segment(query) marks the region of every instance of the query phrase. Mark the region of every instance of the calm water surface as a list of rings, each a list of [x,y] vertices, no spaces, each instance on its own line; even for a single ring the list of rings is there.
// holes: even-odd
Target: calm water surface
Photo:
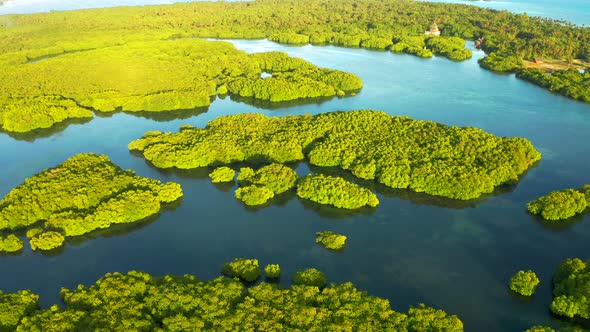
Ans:
[[[123,168],[133,169],[140,175],[181,183],[185,194],[182,203],[175,209],[163,211],[158,219],[130,229],[124,228],[68,243],[63,252],[49,257],[26,249],[20,256],[0,256],[0,290],[11,291],[27,288],[40,294],[43,306],[57,303],[59,287],[75,287],[78,283],[91,284],[107,272],[140,269],[156,275],[192,273],[205,280],[218,276],[223,263],[236,257],[258,257],[262,264],[279,263],[285,272],[281,284],[288,285],[292,274],[300,268],[316,267],[324,271],[332,282],[351,281],[371,294],[390,299],[394,309],[405,311],[411,305],[423,302],[458,315],[464,322],[467,331],[520,331],[535,324],[564,325],[549,314],[552,272],[562,260],[569,257],[589,258],[590,215],[583,215],[560,228],[548,227],[526,212],[525,203],[552,190],[590,183],[590,129],[590,106],[558,96],[508,75],[497,75],[479,68],[476,59],[484,55],[476,50],[474,59],[458,63],[441,58],[426,59],[375,51],[331,47],[288,47],[265,41],[233,41],[238,48],[251,52],[280,50],[322,66],[355,72],[366,84],[358,96],[270,110],[228,99],[217,99],[208,109],[187,114],[185,119],[151,119],[122,113],[96,118],[85,124],[73,124],[52,136],[25,140],[0,134],[1,197],[28,177],[77,153],[86,152],[104,153]],[[233,197],[233,188],[214,186],[206,176],[208,171],[178,172],[157,170],[127,150],[126,144],[149,130],[175,131],[184,123],[200,127],[220,115],[254,112],[280,116],[363,108],[383,110],[391,114],[431,120],[451,125],[480,127],[497,135],[527,137],[543,154],[543,160],[527,173],[519,184],[473,202],[457,203],[405,192],[389,192],[376,187],[382,205],[371,211],[348,213],[303,202],[288,194],[271,206],[261,210],[248,209]],[[542,281],[536,294],[530,299],[519,298],[508,291],[508,279],[518,269],[534,269]],[[343,252],[331,252],[314,243],[316,231],[331,230],[350,236]],[[305,164],[298,164],[297,169],[300,174],[310,171]]]

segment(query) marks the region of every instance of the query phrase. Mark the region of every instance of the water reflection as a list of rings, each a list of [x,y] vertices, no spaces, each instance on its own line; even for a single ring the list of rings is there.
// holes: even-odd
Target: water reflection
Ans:
[[[32,131],[24,133],[9,132],[4,130],[0,129],[0,134],[5,134],[12,138],[17,140],[29,142],[33,142],[39,139],[50,137],[54,135],[58,134],[66,130],[69,126],[76,125],[82,125],[90,122],[93,118],[75,118],[71,119],[67,119],[61,122],[55,124],[49,128],[44,128],[36,129]]]

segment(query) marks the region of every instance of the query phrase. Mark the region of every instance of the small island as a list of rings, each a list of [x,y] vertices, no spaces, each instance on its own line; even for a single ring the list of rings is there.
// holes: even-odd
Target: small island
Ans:
[[[460,200],[470,200],[492,192],[497,186],[516,183],[524,172],[540,159],[541,155],[528,140],[521,138],[501,138],[472,127],[452,127],[433,122],[389,115],[383,112],[366,110],[298,116],[270,117],[260,114],[243,114],[223,116],[209,122],[206,128],[185,128],[177,133],[149,132],[128,145],[129,149],[138,151],[156,167],[185,169],[241,163],[261,164],[284,163],[306,160],[311,164],[322,167],[338,167],[361,179],[374,180],[390,188],[403,189]]]
[[[526,271],[521,270],[511,277],[509,286],[511,290],[515,292],[524,296],[533,296],[534,292],[540,281],[535,273],[532,270]]]
[[[553,221],[564,220],[573,217],[578,214],[582,213],[588,208],[588,198],[590,198],[590,186],[586,185],[585,187],[579,190],[570,189],[555,191],[532,201],[527,204],[527,208],[529,212],[536,215],[540,215],[543,219]]]
[[[340,250],[344,248],[347,238],[345,235],[338,234],[331,231],[316,232],[316,243],[322,244],[325,248],[335,250]]]
[[[107,156],[94,154],[78,154],[58,165],[33,176],[6,195],[0,202],[0,231],[15,233],[24,229],[30,239],[30,244],[33,250],[51,250],[63,245],[65,238],[86,234],[98,229],[107,228],[114,224],[138,222],[158,213],[162,204],[171,203],[183,196],[180,185],[172,182],[164,184],[157,180],[137,176],[133,171],[121,169],[110,161]]]

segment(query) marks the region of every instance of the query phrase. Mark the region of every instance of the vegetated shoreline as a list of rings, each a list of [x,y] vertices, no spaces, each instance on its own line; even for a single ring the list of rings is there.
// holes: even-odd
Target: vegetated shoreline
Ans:
[[[442,36],[432,40],[457,37],[468,40],[477,40],[480,47],[488,53],[480,62],[482,67],[501,72],[528,72],[523,61],[538,58],[561,60],[590,60],[590,30],[566,22],[459,4],[429,3],[406,1],[385,3],[375,0],[357,3],[352,0],[335,1],[329,0],[299,0],[292,6],[287,3],[271,0],[260,0],[253,2],[209,3],[180,3],[168,6],[124,7],[26,15],[13,15],[4,17],[5,25],[53,26],[61,19],[67,20],[72,30],[98,28],[109,31],[118,41],[102,39],[99,45],[103,46],[118,42],[149,38],[162,39],[184,37],[195,37],[229,39],[267,39],[290,44],[331,44],[339,46],[385,49],[429,57],[433,51],[449,57],[463,57],[456,44],[430,46],[424,41],[433,39],[424,34],[434,22],[438,24]],[[45,35],[46,41],[19,45],[18,37],[15,45],[0,44],[0,53],[31,58],[31,50],[37,56],[96,46],[91,33],[85,33],[90,39],[66,33],[73,41],[67,44],[54,39],[65,33],[56,28],[50,33]],[[548,73],[541,75],[518,75],[536,84],[557,93],[583,101],[590,101],[590,91],[584,82],[588,79],[588,75],[572,73],[554,78],[554,72]],[[23,32],[8,30],[8,36],[16,37]],[[115,16],[119,21],[115,27],[108,27]],[[135,19],[128,23],[123,19],[132,15]],[[129,31],[125,36],[118,36],[122,29]],[[407,13],[422,12],[420,17]],[[27,36],[35,38],[34,34],[26,32]],[[143,33],[136,33],[140,27]]]
[[[170,275],[155,277],[140,271],[131,271],[125,274],[116,272],[107,274],[92,285],[86,286],[80,285],[74,289],[62,288],[60,293],[66,308],[54,305],[46,309],[39,308],[39,296],[27,290],[4,294],[0,292],[0,318],[1,330],[24,332],[53,330],[58,331],[118,330],[131,327],[134,331],[247,331],[338,330],[346,326],[349,330],[396,331],[417,331],[431,328],[443,332],[463,332],[463,322],[456,316],[421,304],[411,307],[406,314],[392,310],[389,300],[369,295],[358,289],[350,282],[327,285],[327,278],[321,271],[311,268],[296,272],[291,287],[282,287],[276,284],[276,279],[254,284],[248,279],[257,280],[261,274],[257,259],[237,259],[224,265],[224,274],[235,274],[236,278],[220,277],[204,282],[191,275]]]

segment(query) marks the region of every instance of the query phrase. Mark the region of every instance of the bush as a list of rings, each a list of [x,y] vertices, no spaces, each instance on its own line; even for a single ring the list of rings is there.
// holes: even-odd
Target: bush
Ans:
[[[329,249],[338,250],[344,248],[347,237],[330,231],[316,232],[316,243],[321,243],[325,247]]]
[[[233,261],[224,264],[222,271],[225,274],[232,277],[236,277],[250,282],[257,280],[261,275],[260,271],[259,262],[257,259],[247,259],[237,258]]]
[[[232,169],[228,167],[218,167],[213,170],[209,175],[209,176],[212,180],[213,183],[217,183],[232,182],[234,179],[236,172]]]
[[[294,284],[298,285],[315,286],[321,288],[327,285],[327,279],[325,275],[320,271],[314,268],[310,268],[308,269],[296,272],[293,280]]]
[[[62,234],[52,231],[48,231],[30,239],[30,245],[33,250],[51,250],[59,247],[63,245],[65,238]]]
[[[517,272],[514,276],[511,277],[510,282],[510,289],[515,292],[525,296],[530,296],[534,294],[536,288],[540,281],[534,272],[529,270],[525,272],[521,270]]]
[[[280,277],[281,271],[279,264],[268,264],[264,269],[266,276],[271,279],[276,279]]]
[[[587,207],[586,195],[576,190],[570,189],[565,189],[567,190],[555,191],[548,194],[528,203],[527,206],[528,211],[534,214],[540,215],[547,220],[561,220],[573,217],[577,214],[584,212]]]

